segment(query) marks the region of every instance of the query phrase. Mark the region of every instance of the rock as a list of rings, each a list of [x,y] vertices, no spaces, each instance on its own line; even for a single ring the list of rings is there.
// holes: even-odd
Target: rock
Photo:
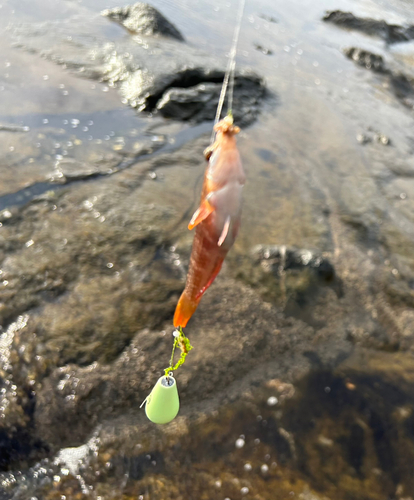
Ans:
[[[386,65],[382,56],[368,51],[353,47],[344,50],[345,55],[359,65],[376,73],[384,75],[387,79],[387,85],[402,104],[411,109],[414,109],[414,78],[399,71],[395,71]],[[389,142],[387,136],[383,136],[378,139],[382,144],[387,145]]]
[[[22,126],[14,124],[10,124],[0,123],[0,131],[13,132],[27,132],[31,129],[27,126]]]
[[[353,47],[344,50],[344,54],[350,59],[351,59],[360,66],[364,67],[378,73],[388,73],[388,69],[386,68],[385,63],[382,56],[374,54],[368,51]]]
[[[389,24],[385,21],[358,17],[349,12],[343,12],[339,10],[328,11],[323,18],[324,21],[329,22],[341,27],[354,30],[359,31],[371,36],[375,36],[381,38],[390,44],[408,41],[414,39],[414,26],[410,25],[405,27],[393,24]]]
[[[155,38],[138,41],[132,38],[120,39],[114,41],[96,36],[91,44],[89,31],[93,29],[93,20],[87,20],[81,29],[78,23],[72,29],[70,20],[64,24],[45,23],[41,25],[16,27],[14,31],[15,45],[38,54],[66,68],[81,77],[106,82],[118,88],[121,98],[138,111],[157,113],[167,117],[179,120],[191,120],[197,122],[214,119],[220,91],[225,72],[226,60],[220,61],[201,51],[172,40]],[[252,71],[244,69],[237,72],[235,80],[234,99],[234,109],[235,121],[244,126],[253,122],[256,118],[265,95],[265,87],[263,79]]]
[[[255,49],[259,51],[263,54],[266,55],[272,55],[273,53],[274,52],[270,49],[259,44],[255,44]]]
[[[157,103],[156,108],[164,117],[199,122],[213,120],[215,115],[222,85],[221,81],[220,83],[203,83],[187,88],[177,88],[173,87],[165,92],[162,97]],[[255,118],[259,110],[260,102],[264,95],[264,86],[257,76],[248,72],[236,73],[235,80],[233,114],[235,122],[243,126],[250,124]],[[202,74],[204,70],[200,69],[198,79],[203,80]]]
[[[340,284],[336,279],[334,268],[330,262],[319,253],[310,250],[293,248],[284,246],[259,245],[252,250],[249,260],[239,258],[233,263],[235,275],[259,291],[260,295],[266,300],[271,301],[286,308],[288,302],[300,302],[304,308],[305,296],[312,302],[318,288],[324,284],[329,284],[340,294]]]
[[[138,2],[136,4],[104,10],[102,15],[122,25],[130,32],[134,34],[139,34],[149,36],[160,35],[166,37],[172,38],[179,41],[184,41],[184,37],[173,24],[168,21],[157,9],[148,4]]]

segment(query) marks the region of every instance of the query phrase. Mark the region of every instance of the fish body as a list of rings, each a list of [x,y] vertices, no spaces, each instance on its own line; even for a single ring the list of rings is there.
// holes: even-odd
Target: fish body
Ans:
[[[177,305],[174,317],[174,327],[185,327],[198,305],[204,293],[212,283],[219,272],[226,255],[234,243],[240,226],[242,199],[242,191],[245,180],[245,176],[236,143],[235,135],[241,130],[233,124],[232,117],[228,116],[215,125],[216,134],[216,141],[205,152],[208,163],[205,174],[203,185],[200,205],[194,214],[189,224],[189,229],[195,228],[195,233],[186,285]]]

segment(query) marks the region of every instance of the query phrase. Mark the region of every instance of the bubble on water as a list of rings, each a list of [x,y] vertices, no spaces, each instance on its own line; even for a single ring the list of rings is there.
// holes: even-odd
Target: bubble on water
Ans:
[[[261,473],[264,474],[268,473],[269,469],[268,465],[264,464],[261,467]]]
[[[88,127],[89,126],[95,125],[94,124],[93,120],[89,120],[87,123]]]
[[[292,47],[286,46],[285,45],[283,50],[286,52],[290,52],[291,48]]]
[[[274,396],[272,396],[267,399],[267,404],[270,406],[274,406],[278,403],[278,399]]]
[[[316,85],[320,85],[321,82],[320,79],[315,79],[315,83]]]
[[[49,81],[49,76],[47,75],[43,75],[43,80],[47,81],[48,79]]]
[[[319,62],[317,61],[315,61],[312,63],[314,67],[318,67],[319,66]]]
[[[329,394],[331,392],[331,388],[329,387],[325,387],[324,389],[325,393]]]
[[[298,55],[302,55],[303,54],[303,50],[302,49],[298,49],[297,52]]]
[[[16,149],[15,148],[14,146],[10,146],[9,149],[10,152],[12,152]]]
[[[104,92],[108,92],[109,91],[109,87],[105,86],[102,88],[103,93]]]
[[[65,85],[63,84],[59,84],[59,88],[62,89],[66,88],[65,87]]]
[[[244,463],[244,470],[248,472],[252,470],[252,465],[250,463],[246,463],[245,465]]]
[[[261,439],[257,438],[254,440],[254,444],[257,445],[259,445],[260,444],[260,440]]]
[[[238,438],[235,443],[236,448],[240,449],[244,447],[245,443],[245,440],[242,438]]]
[[[42,120],[43,125],[44,124],[48,124],[49,122],[49,120],[45,118],[45,119]]]
[[[66,96],[70,93],[66,90],[63,90],[62,93],[62,95]]]
[[[64,121],[63,119],[63,124],[66,125],[70,122],[66,119]]]
[[[110,136],[109,135],[105,135],[104,138],[105,142],[106,141],[110,140]]]
[[[84,126],[82,129],[83,132],[86,132],[90,129],[86,126]]]
[[[249,488],[247,487],[243,487],[242,489],[241,487],[240,493],[243,495],[247,495],[249,492]]]
[[[110,262],[106,264],[106,267],[110,269],[113,268],[114,264]]]

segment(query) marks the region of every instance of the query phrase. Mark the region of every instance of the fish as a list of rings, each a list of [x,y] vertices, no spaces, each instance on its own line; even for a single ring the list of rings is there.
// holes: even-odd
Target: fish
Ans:
[[[192,217],[188,226],[190,230],[195,228],[195,232],[186,284],[176,308],[173,321],[175,328],[185,327],[197,308],[202,297],[219,273],[226,255],[235,242],[240,226],[242,206],[242,191],[246,179],[236,141],[236,135],[240,132],[240,128],[234,125],[232,116],[228,115],[214,126],[216,137],[214,143],[206,149],[204,153],[208,162],[204,177],[200,205]]]

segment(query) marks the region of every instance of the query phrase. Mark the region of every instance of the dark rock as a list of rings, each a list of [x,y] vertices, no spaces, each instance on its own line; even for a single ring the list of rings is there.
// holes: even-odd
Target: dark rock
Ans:
[[[137,4],[103,10],[102,15],[122,25],[130,32],[134,34],[139,34],[149,36],[159,35],[175,39],[180,41],[184,41],[184,37],[173,24],[168,21],[158,10],[148,4],[142,3],[135,3]]]
[[[181,88],[173,87],[163,93],[162,97],[157,103],[156,108],[164,117],[185,120],[192,120],[198,122],[212,120],[214,119],[221,90],[222,85],[221,81],[218,83],[201,83],[197,85],[186,88]],[[260,79],[252,73],[245,72],[236,74],[235,79],[233,113],[235,122],[243,126],[250,124],[258,113],[260,100],[264,97],[264,86]],[[204,70],[200,69],[198,79],[203,80],[202,74]]]
[[[260,14],[260,18],[268,22],[275,23],[279,22],[278,21],[274,16],[270,16],[265,14]]]
[[[364,67],[375,72],[382,73],[389,73],[382,56],[378,55],[362,49],[353,47],[351,47],[344,50],[344,54],[350,59],[360,66]]]
[[[283,246],[259,245],[252,250],[251,255],[252,268],[247,265],[240,267],[237,276],[247,281],[252,286],[259,289],[261,294],[267,299],[277,300],[278,295],[290,294],[294,289],[303,291],[315,284],[314,280],[330,284],[335,283],[335,270],[331,263],[319,253],[304,249],[299,249]]]
[[[388,23],[382,20],[376,20],[368,18],[361,18],[353,15],[352,13],[336,10],[327,12],[323,18],[323,20],[344,28],[356,30],[371,36],[376,36],[383,39],[389,44],[408,41],[414,39],[414,26],[410,25],[405,27]]]
[[[390,80],[391,88],[399,100],[407,107],[414,110],[414,78],[411,77],[402,73],[392,73]]]
[[[30,130],[28,126],[22,126],[14,124],[10,124],[0,123],[0,131],[13,132],[27,132]]]
[[[359,48],[352,47],[344,50],[345,55],[359,65],[376,73],[384,75],[388,81],[388,85],[394,94],[403,105],[411,109],[414,109],[414,78],[399,71],[395,71],[386,65],[382,56]],[[378,141],[385,145],[389,144],[389,139],[385,136],[381,135],[378,139]]]
[[[255,44],[255,49],[259,51],[263,54],[266,55],[272,55],[273,53],[273,51],[271,49],[264,47],[263,46],[259,44]]]

